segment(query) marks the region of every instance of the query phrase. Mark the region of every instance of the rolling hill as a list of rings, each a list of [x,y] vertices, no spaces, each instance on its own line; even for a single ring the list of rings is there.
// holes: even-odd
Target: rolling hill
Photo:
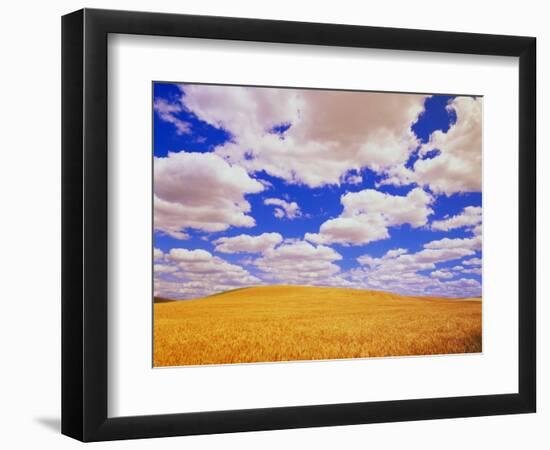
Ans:
[[[238,289],[195,300],[154,302],[154,367],[169,366],[336,359],[482,352],[481,298],[455,299],[428,297],[409,297],[385,292],[326,287],[286,286],[277,285]]]

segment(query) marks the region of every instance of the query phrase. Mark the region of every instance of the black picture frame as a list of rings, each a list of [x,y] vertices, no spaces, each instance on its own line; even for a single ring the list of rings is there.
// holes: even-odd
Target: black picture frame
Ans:
[[[536,412],[536,77],[536,38],[526,37],[401,29],[234,18],[83,9],[62,17],[62,433],[83,441],[92,441],[342,425]],[[519,312],[519,392],[490,395],[271,408],[109,418],[107,414],[108,387],[107,328],[107,194],[107,36],[111,33],[248,41],[489,55],[515,56],[519,58],[519,291],[509,295],[517,295]]]

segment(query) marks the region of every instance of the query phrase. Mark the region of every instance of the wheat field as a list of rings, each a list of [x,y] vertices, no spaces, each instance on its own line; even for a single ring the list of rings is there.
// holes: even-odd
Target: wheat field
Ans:
[[[481,299],[453,299],[426,297],[409,297],[383,292],[339,288],[288,286],[262,286],[235,290],[199,299],[183,301],[163,301],[154,303],[154,367],[173,366],[357,358],[393,356],[468,353],[482,352]]]

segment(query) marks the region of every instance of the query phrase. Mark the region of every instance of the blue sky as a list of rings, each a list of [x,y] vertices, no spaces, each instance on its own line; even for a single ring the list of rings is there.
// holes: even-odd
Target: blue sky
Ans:
[[[183,300],[243,286],[266,284],[324,285],[393,291],[404,294],[458,297],[481,296],[481,97],[285,89],[250,87],[154,83],[154,115],[155,294]]]

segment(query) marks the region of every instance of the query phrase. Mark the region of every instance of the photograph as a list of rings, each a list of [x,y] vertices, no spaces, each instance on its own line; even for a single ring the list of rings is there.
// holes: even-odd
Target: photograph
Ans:
[[[482,353],[482,97],[468,94],[431,94],[209,84],[154,81],[152,88],[153,152],[153,367],[157,367]]]
[[[1,420],[0,448],[48,450],[114,449],[273,450],[344,450],[364,446],[392,450],[549,449],[550,389],[540,389],[550,370],[550,355],[540,343],[550,342],[550,307],[540,308],[550,290],[550,237],[549,183],[543,177],[550,164],[550,126],[540,126],[540,112],[550,110],[550,67],[550,29],[544,3],[527,0],[496,9],[490,2],[468,1],[453,8],[435,0],[378,2],[251,2],[247,0],[186,2],[133,0],[41,1],[5,2],[2,18],[3,151],[1,184],[3,273]]]

